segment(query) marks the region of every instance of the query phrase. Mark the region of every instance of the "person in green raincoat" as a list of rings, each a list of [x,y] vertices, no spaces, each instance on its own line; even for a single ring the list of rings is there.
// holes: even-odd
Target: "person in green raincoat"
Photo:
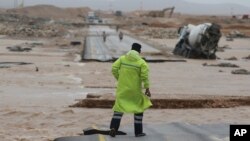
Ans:
[[[117,131],[118,131],[123,113],[134,113],[134,132],[136,137],[144,136],[146,135],[143,131],[143,126],[142,122],[143,116],[143,112],[152,105],[152,104],[149,98],[151,95],[149,88],[149,68],[146,62],[142,59],[140,55],[141,49],[141,45],[137,43],[133,43],[131,50],[127,54],[122,56],[113,63],[112,68],[112,73],[115,78],[118,82],[116,92],[116,99],[113,108],[114,113],[110,125],[110,136],[115,137]],[[142,92],[143,87],[145,89],[145,93]]]

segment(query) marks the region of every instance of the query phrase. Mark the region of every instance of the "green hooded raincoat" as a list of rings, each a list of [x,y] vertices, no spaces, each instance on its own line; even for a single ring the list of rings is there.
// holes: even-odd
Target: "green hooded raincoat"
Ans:
[[[138,52],[132,50],[127,53],[127,54],[122,56],[112,64],[112,73],[117,80],[118,82],[116,92],[116,99],[114,107],[113,105],[113,110],[117,112],[128,113],[141,113],[143,112],[152,105],[151,101],[150,100],[142,91],[142,81],[144,85],[144,89],[149,88],[149,77],[148,79],[149,69],[147,63],[140,57]]]

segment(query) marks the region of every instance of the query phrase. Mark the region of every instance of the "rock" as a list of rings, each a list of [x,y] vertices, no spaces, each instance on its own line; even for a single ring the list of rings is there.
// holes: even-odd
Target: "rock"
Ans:
[[[246,75],[250,75],[250,71],[243,69],[237,69],[239,70],[234,70],[230,73],[235,74],[239,74]]]

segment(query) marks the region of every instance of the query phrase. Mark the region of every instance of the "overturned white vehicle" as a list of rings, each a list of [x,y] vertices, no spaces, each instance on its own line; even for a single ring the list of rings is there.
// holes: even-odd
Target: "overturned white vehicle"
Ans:
[[[216,59],[216,52],[218,47],[218,43],[221,37],[220,26],[216,24],[212,23],[203,23],[205,24],[200,24],[196,26],[191,24],[189,24],[180,28],[178,32],[180,36],[179,40],[173,52],[176,56],[177,55],[183,56],[187,58],[208,59]]]

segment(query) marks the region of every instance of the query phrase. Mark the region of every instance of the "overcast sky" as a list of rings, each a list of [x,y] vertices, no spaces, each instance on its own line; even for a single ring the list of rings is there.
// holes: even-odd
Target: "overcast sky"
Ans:
[[[90,8],[99,9],[107,9],[111,6],[112,6],[113,1],[114,2],[118,0],[24,0],[24,2],[25,6],[41,4],[50,4],[61,7],[78,7],[89,6]],[[206,3],[210,4],[223,3],[231,3],[238,4],[250,7],[250,0],[185,0],[185,1],[197,3]],[[14,0],[0,0],[0,7],[3,8],[13,8],[14,6]],[[135,5],[140,5],[137,3],[139,3],[144,0],[123,0],[126,1],[128,3],[135,3]],[[18,0],[19,2],[20,4],[22,0]],[[157,0],[153,0],[151,1],[157,2]]]
[[[246,6],[250,7],[250,0],[186,0],[184,1],[199,3],[211,4],[224,3],[233,3]]]

